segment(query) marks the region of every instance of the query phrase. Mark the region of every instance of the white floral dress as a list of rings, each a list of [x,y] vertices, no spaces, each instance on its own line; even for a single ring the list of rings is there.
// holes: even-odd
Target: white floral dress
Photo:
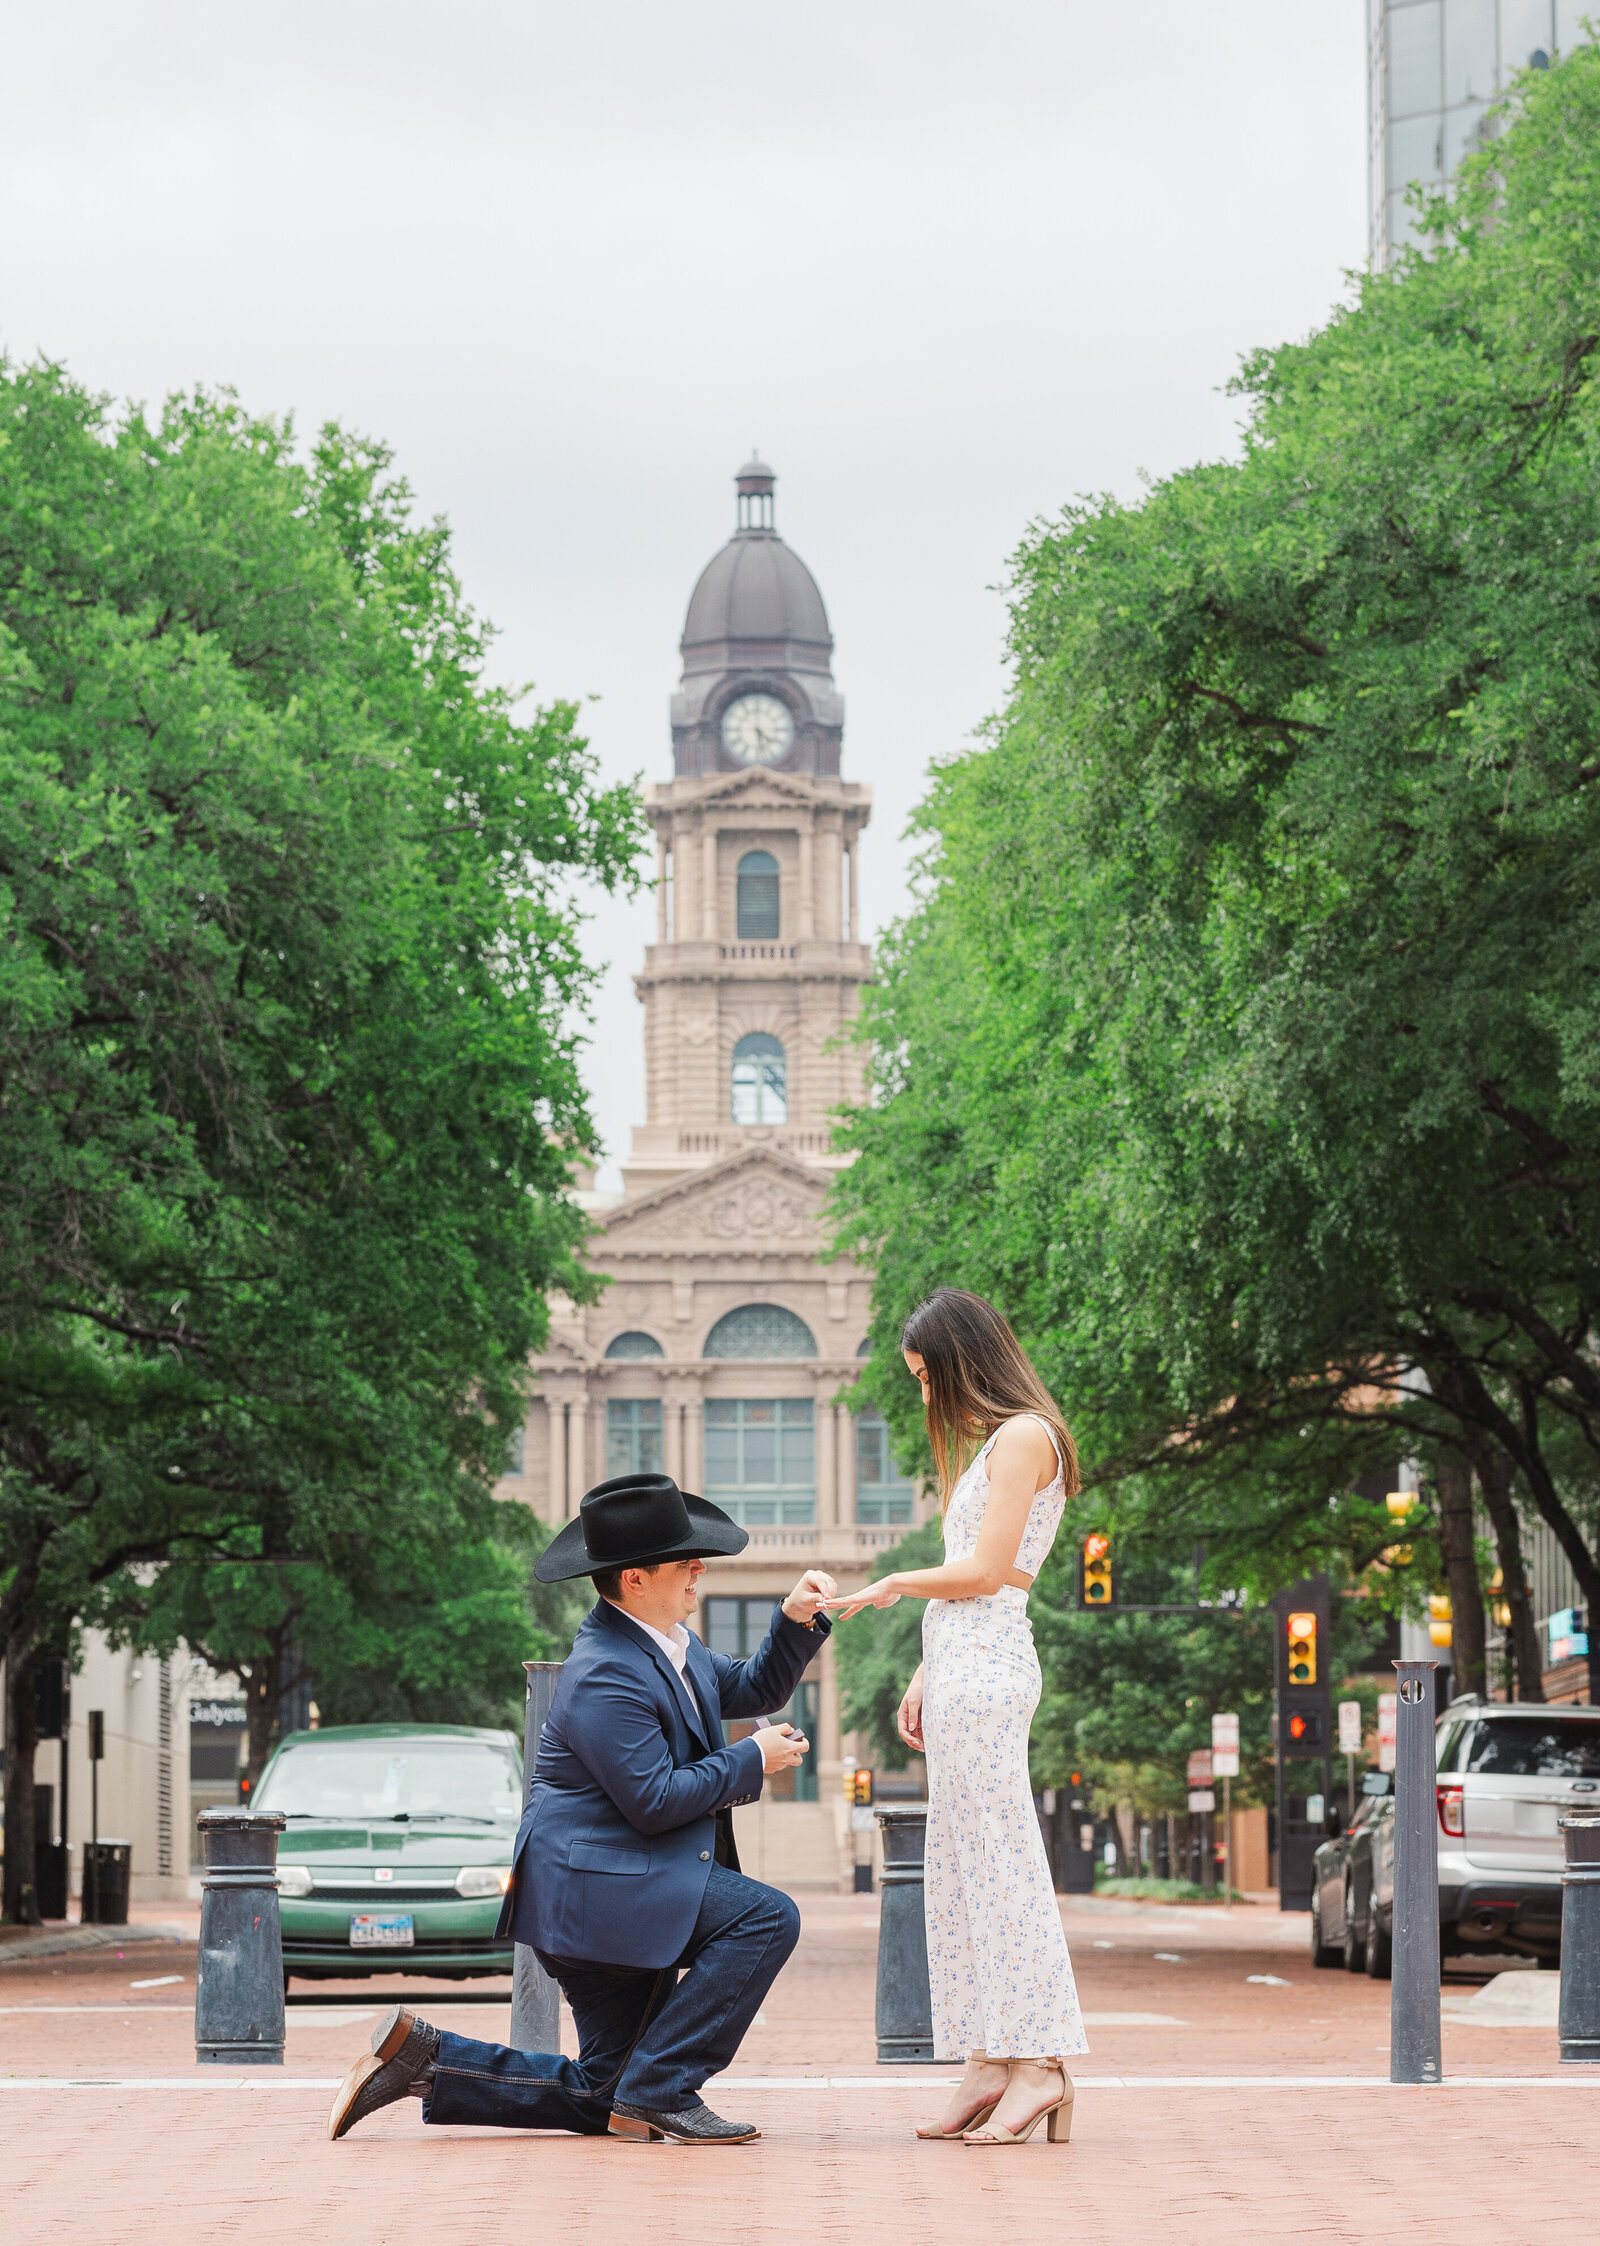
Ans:
[[[1004,1585],[993,1597],[927,1602],[923,1626],[924,1683],[923,1726],[929,1793],[926,1851],[925,1910],[936,2058],[1072,2056],[1088,2050],[1066,1942],[1029,1783],[1028,1743],[1042,1682],[1023,1590]],[[987,1466],[993,1436],[957,1484],[944,1520],[945,1558],[956,1561],[973,1555],[990,1493]],[[1037,1576],[1065,1511],[1064,1481],[1058,1476],[1033,1501],[1014,1566]]]

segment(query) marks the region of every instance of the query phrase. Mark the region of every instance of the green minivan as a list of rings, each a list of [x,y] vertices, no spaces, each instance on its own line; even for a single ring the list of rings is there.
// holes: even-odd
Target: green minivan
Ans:
[[[266,1765],[250,1806],[285,1816],[278,1859],[284,1977],[323,1979],[406,1973],[461,1980],[513,1971],[513,1944],[495,1935],[522,1806],[522,1766],[518,1743],[509,1732],[464,1726],[387,1724],[331,1727],[285,1736]]]

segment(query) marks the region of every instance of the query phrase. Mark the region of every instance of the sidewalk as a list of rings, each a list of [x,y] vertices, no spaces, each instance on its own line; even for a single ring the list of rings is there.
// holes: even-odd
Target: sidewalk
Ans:
[[[1212,2240],[1438,2241],[1486,2232],[1513,2246],[1567,2238],[1591,2189],[1600,2069],[1559,2069],[1549,2026],[1483,2025],[1446,2015],[1444,2088],[1397,2091],[1387,2083],[1388,1986],[1308,1966],[1304,1917],[1083,1900],[1063,1908],[1090,2032],[1071,2147],[1034,2143],[1009,2158],[913,2139],[912,2124],[936,2111],[953,2069],[876,2068],[873,2038],[876,1898],[805,1898],[803,1942],[729,2074],[707,2090],[719,2110],[761,2123],[763,2142],[746,2148],[681,2148],[425,2128],[409,2100],[334,2147],[322,2132],[332,2086],[397,1991],[464,2034],[504,2035],[509,2011],[415,1984],[321,1984],[336,2004],[291,2005],[285,2069],[196,2070],[192,2063],[193,1946],[147,1943],[121,1961],[104,1952],[19,1963],[0,1980],[0,2125],[7,2143],[7,2238],[28,2246],[159,2237],[163,2246],[199,2246],[245,2234],[284,2246],[346,2238],[386,2246],[471,2246],[534,2226],[541,2238],[612,2245],[645,2229],[745,2242],[898,2240],[968,2246],[976,2240],[1127,2241],[1158,2225],[1196,2246]]]

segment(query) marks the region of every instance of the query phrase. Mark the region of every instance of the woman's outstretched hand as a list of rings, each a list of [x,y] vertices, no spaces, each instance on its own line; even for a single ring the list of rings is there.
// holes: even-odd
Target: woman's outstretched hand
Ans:
[[[828,1609],[839,1608],[838,1620],[845,1620],[870,1607],[885,1608],[897,1603],[902,1594],[895,1586],[896,1578],[891,1576],[851,1594],[841,1594],[822,1602]]]

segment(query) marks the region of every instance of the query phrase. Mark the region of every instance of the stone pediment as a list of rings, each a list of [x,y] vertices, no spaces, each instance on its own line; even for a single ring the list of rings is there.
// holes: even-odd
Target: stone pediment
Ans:
[[[603,1223],[607,1240],[632,1247],[650,1241],[692,1242],[707,1247],[745,1243],[817,1252],[823,1244],[820,1214],[831,1180],[806,1165],[769,1147],[745,1148],[689,1175],[655,1188],[609,1213]]]
[[[696,792],[696,800],[699,805],[718,804],[727,807],[788,809],[796,806],[815,811],[819,800],[815,781],[811,778],[760,768],[752,768],[737,772],[718,775],[703,782]]]

